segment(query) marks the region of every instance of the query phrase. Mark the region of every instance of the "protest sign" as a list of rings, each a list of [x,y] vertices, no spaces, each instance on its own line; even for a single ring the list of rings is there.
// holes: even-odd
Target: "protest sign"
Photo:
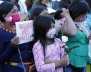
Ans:
[[[20,41],[19,44],[20,44],[32,41],[34,39],[33,34],[34,34],[33,29],[33,21],[31,20],[28,21],[16,22],[15,26],[16,24],[16,32],[17,38],[18,36]]]

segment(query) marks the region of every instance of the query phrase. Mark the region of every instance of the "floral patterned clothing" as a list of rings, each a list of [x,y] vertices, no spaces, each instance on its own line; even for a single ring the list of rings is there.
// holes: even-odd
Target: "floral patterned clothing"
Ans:
[[[33,51],[34,58],[36,67],[38,72],[63,72],[63,68],[61,65],[59,68],[55,68],[55,64],[54,63],[46,64],[45,63],[46,58],[47,59],[51,61],[54,60],[52,61],[59,60],[63,57],[65,52],[64,53],[64,48],[61,48],[66,44],[64,43],[58,39],[56,38],[54,43],[50,45],[47,45],[45,49],[46,50],[44,50],[42,45],[41,45],[40,41],[38,41],[34,44]],[[68,62],[69,64],[69,59]]]

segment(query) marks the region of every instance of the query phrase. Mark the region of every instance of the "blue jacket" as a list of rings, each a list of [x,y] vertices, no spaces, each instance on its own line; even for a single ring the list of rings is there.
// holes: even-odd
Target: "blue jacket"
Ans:
[[[23,70],[22,69],[18,67],[14,67],[10,65],[4,63],[6,62],[10,62],[21,63],[19,54],[18,49],[17,47],[14,47],[10,45],[11,38],[12,39],[15,35],[15,33],[11,32],[13,33],[8,32],[2,28],[0,28],[0,72],[23,72]],[[20,45],[19,44],[19,48],[21,52],[21,57],[22,55],[23,62],[30,62],[32,58],[32,52],[29,50],[33,47],[28,45],[30,44],[29,43],[25,43]]]

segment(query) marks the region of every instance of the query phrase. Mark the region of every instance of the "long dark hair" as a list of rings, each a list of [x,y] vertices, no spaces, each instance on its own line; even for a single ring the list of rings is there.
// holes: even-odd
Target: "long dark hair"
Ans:
[[[51,24],[51,23],[55,23],[54,19],[48,16],[38,16],[38,17],[34,19],[34,24],[33,22],[34,27],[33,25],[34,29],[34,40],[35,42],[39,40],[40,40],[41,44],[42,44],[43,48],[45,48],[46,42],[46,34],[50,28]]]

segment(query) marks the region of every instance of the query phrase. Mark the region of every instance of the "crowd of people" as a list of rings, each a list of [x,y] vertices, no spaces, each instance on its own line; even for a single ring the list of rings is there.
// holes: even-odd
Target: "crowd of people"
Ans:
[[[23,0],[0,0],[0,72],[89,72],[91,71],[89,67],[89,69],[88,71],[86,70],[86,66],[89,65],[90,68],[91,67],[91,22],[91,1],[89,0]],[[19,45],[20,39],[18,36],[17,38],[16,29],[16,22],[28,21],[31,20],[33,21],[33,30],[34,34],[33,35],[34,39],[32,41],[20,44]]]

